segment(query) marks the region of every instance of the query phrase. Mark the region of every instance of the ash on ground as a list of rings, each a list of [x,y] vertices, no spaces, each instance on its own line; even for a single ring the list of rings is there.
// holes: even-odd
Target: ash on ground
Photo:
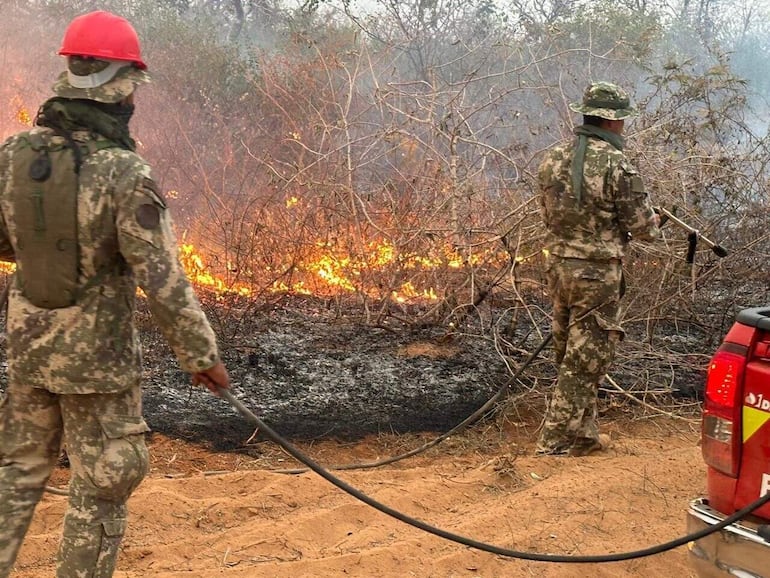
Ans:
[[[556,377],[550,347],[529,364],[524,361],[542,345],[549,326],[548,318],[525,321],[530,317],[512,315],[510,309],[496,310],[474,319],[468,316],[461,331],[438,325],[414,326],[393,321],[376,326],[356,321],[356,315],[330,314],[323,304],[310,298],[256,309],[247,303],[240,310],[231,303],[212,302],[206,308],[219,337],[222,356],[231,377],[234,395],[271,428],[290,440],[303,441],[333,438],[351,440],[377,433],[446,432],[475,412],[511,380],[511,373],[527,364],[526,370],[511,387],[512,395],[524,395],[533,406],[544,410],[546,396]],[[144,352],[144,415],[153,431],[205,445],[219,451],[235,450],[251,452],[251,442],[263,440],[252,424],[225,401],[214,396],[201,386],[190,386],[190,376],[180,370],[171,350],[154,323],[145,303],[140,301],[137,321]],[[703,389],[705,361],[714,344],[707,336],[723,333],[700,324],[686,324],[680,320],[675,329],[661,325],[652,340],[638,323],[627,323],[627,335],[614,362],[613,373],[622,390],[599,389],[603,409],[623,403],[634,405],[633,397],[675,409],[682,399],[688,404]],[[0,394],[5,390],[6,373],[0,372]],[[0,363],[5,364],[4,348],[0,348]]]
[[[269,426],[288,439],[353,438],[384,432],[447,431],[484,404],[508,377],[502,358],[490,342],[477,338],[447,337],[445,329],[435,328],[395,332],[388,329],[344,322],[334,322],[297,312],[275,311],[260,316],[251,330],[239,329],[239,337],[222,343],[222,356],[232,378],[234,395]],[[224,400],[215,397],[202,388],[189,386],[189,376],[181,372],[161,336],[151,330],[143,335],[146,372],[144,382],[145,419],[154,431],[212,445],[217,450],[240,448],[253,435],[255,426],[239,414]]]

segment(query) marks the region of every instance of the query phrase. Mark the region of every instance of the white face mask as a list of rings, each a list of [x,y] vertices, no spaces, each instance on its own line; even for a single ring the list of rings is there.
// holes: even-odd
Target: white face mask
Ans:
[[[120,69],[130,65],[130,63],[123,61],[108,61],[109,65],[102,70],[88,75],[82,76],[75,75],[70,71],[68,71],[68,81],[71,86],[78,89],[89,89],[96,88],[103,85],[112,80]]]

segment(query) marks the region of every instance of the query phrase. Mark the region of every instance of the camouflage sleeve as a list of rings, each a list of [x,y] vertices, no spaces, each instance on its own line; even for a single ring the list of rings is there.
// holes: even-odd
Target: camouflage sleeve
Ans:
[[[11,242],[6,222],[5,213],[0,216],[0,260],[6,261],[15,262],[15,254]],[[4,194],[7,184],[7,178],[10,161],[6,148],[5,142],[0,150],[0,194]]]
[[[557,167],[559,163],[563,161],[563,150],[558,147],[551,150],[546,156],[539,166],[537,175],[538,183],[538,198],[540,215],[547,228],[550,228],[552,215],[551,213],[555,206],[555,202],[564,195],[564,186],[556,177]]]
[[[120,250],[132,270],[138,284],[146,295],[154,318],[171,346],[183,370],[193,373],[207,369],[215,365],[219,360],[215,336],[179,261],[177,245],[169,211],[153,180],[149,177],[149,170],[145,170],[145,174],[139,176],[130,190],[123,194],[116,194],[116,220]]]
[[[4,215],[0,221],[0,260],[8,262],[15,262],[15,253],[9,237],[8,231]]]
[[[645,189],[643,181],[637,170],[626,161],[622,159],[613,171],[613,177],[615,192],[615,206],[617,210],[619,225],[622,233],[630,233],[634,240],[651,241],[657,239],[660,235],[655,214],[648,194]]]
[[[538,178],[537,197],[541,219],[547,226],[549,222],[549,217],[546,199],[546,195],[548,191],[548,174],[550,167],[547,159],[540,164],[538,171]]]

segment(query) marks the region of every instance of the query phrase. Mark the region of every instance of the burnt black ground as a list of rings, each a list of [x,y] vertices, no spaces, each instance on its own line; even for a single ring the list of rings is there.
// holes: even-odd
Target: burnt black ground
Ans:
[[[398,323],[392,315],[378,327],[363,322],[354,314],[331,313],[327,304],[309,297],[258,309],[252,304],[225,303],[215,300],[203,303],[219,337],[222,357],[230,373],[234,394],[253,412],[281,435],[295,441],[335,438],[356,439],[373,433],[446,432],[477,410],[511,378],[499,348],[507,330],[513,333],[506,338],[516,344],[505,351],[509,365],[515,370],[538,345],[548,330],[548,318],[539,319],[538,332],[521,315],[514,324],[503,313],[487,311],[484,329],[472,326],[480,320],[470,317],[461,332],[451,333],[439,326],[416,327]],[[152,431],[206,445],[217,450],[252,450],[250,441],[262,439],[251,424],[225,401],[212,395],[204,388],[190,386],[190,376],[182,372],[142,301],[137,319],[144,350],[144,414]],[[674,397],[693,398],[703,383],[704,355],[697,350],[711,351],[712,346],[703,339],[703,332],[695,326],[693,334],[664,327],[653,345],[647,344],[632,323],[627,338],[614,364],[613,374],[621,385],[653,404],[656,398],[646,395],[646,390],[668,391]],[[530,396],[526,405],[544,409],[546,391],[553,382],[555,368],[546,350],[527,370],[513,392],[523,385]],[[612,398],[634,405],[616,392],[602,390],[599,396],[610,403]],[[0,392],[4,389],[5,372],[0,373]]]
[[[348,322],[330,321],[319,316],[282,310],[253,316],[248,329],[242,327],[237,338],[222,343],[223,359],[230,373],[234,393],[252,411],[276,431],[290,439],[355,438],[379,432],[442,431],[450,429],[485,403],[507,379],[501,356],[492,345],[479,338],[455,338],[447,342],[445,330],[431,329],[395,331]],[[145,344],[145,416],[153,431],[209,444],[218,450],[240,448],[251,436],[255,428],[226,403],[201,388],[189,387],[189,377],[178,370],[175,360],[157,332],[151,329],[142,333]]]

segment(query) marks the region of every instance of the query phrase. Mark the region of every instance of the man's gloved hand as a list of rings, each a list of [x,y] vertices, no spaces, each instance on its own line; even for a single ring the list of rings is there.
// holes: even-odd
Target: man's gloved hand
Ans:
[[[669,217],[664,210],[657,206],[653,208],[657,219],[656,224],[660,229],[669,219]],[[676,211],[676,206],[672,208],[674,215]]]
[[[220,360],[217,364],[206,370],[192,374],[192,381],[193,385],[204,384],[213,394],[218,395],[219,388],[226,389],[230,389],[230,379],[227,370]]]

